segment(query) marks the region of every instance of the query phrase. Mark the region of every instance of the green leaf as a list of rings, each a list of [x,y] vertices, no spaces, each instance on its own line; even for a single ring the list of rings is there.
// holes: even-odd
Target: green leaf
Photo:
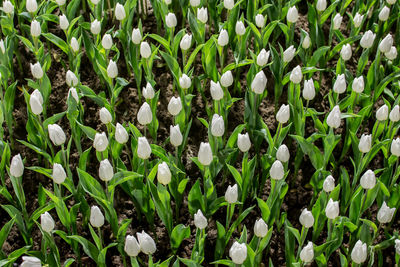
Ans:
[[[171,241],[170,239],[171,245],[172,250],[175,254],[183,240],[189,238],[190,236],[190,227],[188,226],[184,226],[183,224],[179,224],[172,230],[171,237]]]
[[[68,236],[68,238],[72,239],[78,242],[82,245],[84,252],[92,259],[96,262],[98,261],[99,251],[94,244],[89,241],[83,237],[76,235],[71,235],[73,236]]]
[[[64,53],[68,55],[69,51],[69,47],[65,42],[64,40],[63,40],[59,37],[51,33],[42,33],[42,37],[43,36],[54,44],[61,49]]]

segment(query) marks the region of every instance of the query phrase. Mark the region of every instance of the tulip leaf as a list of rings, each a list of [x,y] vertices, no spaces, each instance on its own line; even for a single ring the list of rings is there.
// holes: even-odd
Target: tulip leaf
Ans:
[[[96,262],[98,261],[99,251],[94,244],[89,241],[85,238],[78,235],[71,235],[73,236],[68,236],[68,238],[72,239],[78,242],[82,245],[84,252],[92,259]]]
[[[68,55],[69,51],[69,47],[65,42],[64,40],[63,40],[59,37],[51,33],[42,33],[43,36],[54,44],[59,48],[66,54]]]
[[[186,239],[190,237],[190,228],[189,226],[185,226],[182,224],[178,224],[180,225],[175,226],[171,233],[171,237],[170,243],[171,241],[171,247],[174,253],[176,253],[176,252],[184,239]]]

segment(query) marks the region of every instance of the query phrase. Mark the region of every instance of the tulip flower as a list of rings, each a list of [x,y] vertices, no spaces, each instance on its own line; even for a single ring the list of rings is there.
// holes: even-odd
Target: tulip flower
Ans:
[[[93,5],[97,5],[100,1],[101,0],[91,0],[91,1]]]
[[[299,84],[301,81],[303,76],[302,73],[301,67],[298,64],[292,71],[290,75],[290,81],[294,83],[295,84]]]
[[[138,28],[134,28],[132,32],[132,34],[131,38],[133,43],[137,45],[141,43],[142,37],[140,30]]]
[[[386,6],[384,6],[381,10],[378,17],[380,21],[385,21],[389,18],[390,12],[390,8]]]
[[[226,191],[225,196],[225,201],[230,204],[233,204],[237,202],[238,198],[238,188],[236,183],[235,185],[231,186],[229,185]]]
[[[49,124],[48,126],[48,130],[50,139],[56,147],[57,146],[65,144],[66,138],[65,134],[63,130],[59,125],[55,124]]]
[[[330,198],[326,207],[325,212],[327,218],[332,220],[339,216],[339,203],[338,201],[334,201],[331,199]]]
[[[360,152],[364,153],[368,153],[370,151],[371,147],[371,141],[372,143],[371,135],[362,134],[358,147],[360,151]]]
[[[360,264],[366,261],[367,255],[367,245],[360,240],[358,240],[355,245],[351,253],[351,258],[354,263],[359,264]]]
[[[200,0],[190,0],[190,5],[193,7],[198,7],[200,4]]]
[[[220,81],[221,85],[226,88],[232,85],[233,83],[233,76],[231,71],[228,71],[226,72],[221,76]]]
[[[294,6],[292,7],[290,7],[287,13],[287,16],[286,17],[288,22],[292,23],[296,23],[299,17],[297,8]]]
[[[150,124],[153,118],[153,117],[150,105],[146,102],[144,102],[140,108],[137,114],[137,118],[138,122],[142,125],[145,125]]]
[[[251,146],[251,143],[248,132],[244,134],[238,134],[237,145],[240,150],[244,153],[248,151],[249,150]]]
[[[364,15],[362,15],[357,12],[353,19],[354,26],[355,28],[359,28],[360,27],[364,17]]]
[[[128,256],[132,257],[136,257],[139,254],[140,250],[140,246],[137,240],[134,236],[130,235],[127,235],[125,241],[124,251],[126,252]]]
[[[23,256],[22,259],[23,262],[21,263],[20,267],[41,267],[41,260],[39,258],[30,256]]]
[[[392,46],[390,50],[388,51],[390,52],[386,52],[385,55],[388,59],[393,61],[394,60],[396,59],[398,54],[397,51],[396,47],[394,46]]]
[[[376,112],[376,119],[379,121],[384,121],[388,119],[388,106],[385,104],[379,108]]]
[[[364,90],[364,80],[363,76],[358,76],[360,77],[354,78],[352,85],[352,88],[354,92],[358,93],[362,93]]]
[[[246,260],[247,256],[247,247],[245,243],[240,244],[236,240],[229,251],[229,255],[234,263],[239,265],[243,263]]]
[[[302,45],[303,49],[308,49],[311,45],[311,39],[308,33],[307,33],[303,40]]]
[[[180,48],[184,51],[186,51],[190,48],[192,41],[192,35],[188,34],[185,34],[181,40],[180,44]]]
[[[208,18],[208,13],[207,8],[203,7],[197,10],[197,19],[201,22],[205,24],[206,22],[207,24]]]
[[[301,250],[300,254],[300,258],[303,262],[307,263],[312,261],[314,257],[314,251],[313,244],[310,240],[307,245]]]
[[[257,94],[263,94],[267,84],[267,78],[262,70],[255,75],[255,76],[251,84],[251,88],[254,93]]]
[[[192,82],[191,81],[190,76],[189,78],[186,74],[182,74],[182,75],[179,79],[179,85],[180,85],[182,89],[186,89],[190,88]]]
[[[153,99],[155,95],[155,93],[154,89],[150,83],[149,82],[145,85],[147,86],[143,88],[142,93],[145,99]]]
[[[14,11],[14,6],[12,4],[9,0],[5,0],[3,3],[3,8],[2,6],[3,11],[7,14],[12,14]]]
[[[257,27],[260,28],[260,29],[264,27],[265,23],[265,17],[261,14],[257,14],[255,18],[255,22]]]
[[[288,148],[285,144],[281,144],[283,145],[280,145],[277,151],[276,155],[276,159],[284,163],[288,162],[290,157],[290,154]]]
[[[327,118],[327,122],[328,126],[333,128],[337,128],[340,126],[341,122],[341,114],[340,109],[338,105],[336,105],[329,114]]]
[[[400,254],[400,239],[396,239],[395,242],[395,249],[397,254]]]
[[[383,53],[391,52],[390,51],[390,50],[393,44],[393,38],[391,34],[389,34],[380,42],[379,46],[379,50]]]
[[[272,179],[276,180],[280,180],[283,179],[284,175],[284,168],[282,164],[279,160],[275,160],[275,161],[272,165],[269,172]]]
[[[225,127],[223,117],[217,114],[214,114],[212,119],[211,126],[211,132],[214,137],[219,137],[223,136],[225,129]]]
[[[24,169],[24,165],[20,154],[17,154],[12,158],[10,166],[10,172],[11,176],[16,177],[20,177],[23,175]]]
[[[95,136],[93,143],[93,147],[97,150],[95,151],[101,152],[105,151],[107,148],[109,143],[105,132],[101,132],[103,133],[96,133]]]
[[[137,236],[137,238],[140,246],[140,250],[144,253],[148,255],[148,254],[152,254],[155,253],[156,249],[156,245],[154,241],[148,234],[143,231],[140,234],[138,231]]]
[[[400,119],[400,109],[399,105],[395,105],[392,109],[389,115],[389,117],[390,121],[395,122],[399,121]]]
[[[79,50],[79,44],[76,38],[74,37],[72,37],[70,43],[71,49],[72,47],[73,52],[77,53]]]
[[[183,138],[182,134],[180,130],[179,124],[178,124],[174,126],[171,125],[170,128],[170,141],[173,146],[177,147],[181,145],[183,140]]]
[[[115,16],[117,20],[121,21],[126,18],[126,13],[124,7],[124,6],[119,3],[117,3],[115,9]]]
[[[103,107],[102,107],[99,112],[100,121],[104,124],[107,124],[112,122],[112,116],[110,112],[109,112],[107,108]]]
[[[392,208],[388,207],[385,201],[384,201],[381,207],[378,212],[377,217],[378,221],[382,224],[391,222],[392,219],[396,208]]]
[[[66,2],[66,0],[56,0],[56,2],[59,6],[63,6]]]
[[[91,28],[90,29],[92,34],[96,35],[100,33],[101,29],[101,25],[100,20],[99,22],[96,18],[91,24]]]
[[[141,57],[146,59],[150,57],[152,52],[151,51],[150,45],[145,41],[144,41],[140,43],[140,53]]]
[[[36,0],[27,0],[26,3],[26,8],[29,13],[33,13],[36,12],[36,11],[38,7]]]
[[[243,36],[245,34],[246,30],[246,29],[243,22],[241,21],[237,21],[235,27],[235,33],[240,36]]]
[[[334,30],[338,30],[340,28],[342,21],[343,18],[338,12],[333,19],[333,28]]]
[[[165,18],[165,22],[167,27],[169,28],[173,28],[176,27],[177,23],[177,19],[174,13],[168,13]]]
[[[393,140],[391,144],[391,154],[397,157],[400,157],[400,138],[397,138]]]
[[[107,68],[107,74],[109,78],[113,79],[117,77],[118,75],[118,70],[116,62],[115,63],[112,59],[111,61],[110,59],[109,64]]]
[[[282,104],[282,105],[278,111],[276,115],[276,119],[279,123],[283,124],[287,122],[289,120],[290,116],[290,110],[289,105]]]
[[[158,182],[164,185],[164,186],[168,185],[171,181],[171,173],[169,168],[166,162],[163,162],[158,165],[158,167],[157,178]]]
[[[210,144],[209,143],[201,142],[200,147],[198,153],[198,159],[201,164],[205,166],[206,166],[210,165],[213,159],[213,156]]]
[[[342,48],[340,53],[341,57],[344,61],[348,61],[351,58],[352,54],[352,50],[350,44],[345,44]]]
[[[176,116],[181,112],[182,108],[182,102],[180,97],[175,97],[173,96],[170,100],[168,106],[168,111],[172,116]]]
[[[52,230],[54,230],[55,224],[54,220],[48,212],[44,212],[46,213],[41,214],[41,226],[44,231],[48,233],[51,233]]]
[[[328,175],[325,179],[323,185],[323,190],[328,193],[334,190],[335,186],[335,180],[332,175]]]
[[[365,49],[372,47],[374,41],[376,36],[371,30],[368,30],[368,31],[364,33],[360,41],[360,45]]]
[[[119,123],[116,124],[115,135],[115,140],[120,144],[124,144],[128,141],[129,137],[129,135],[125,128]]]
[[[347,87],[346,82],[345,75],[343,74],[339,74],[341,75],[338,75],[333,87],[334,92],[338,94],[341,94],[345,92]]]
[[[315,94],[315,89],[314,82],[311,77],[311,79],[307,80],[304,80],[304,82],[303,97],[306,100],[310,100],[314,99],[316,92]]]
[[[60,28],[63,30],[67,30],[69,26],[69,22],[67,18],[64,14],[63,14],[59,16]]]
[[[283,61],[286,63],[290,62],[294,58],[296,50],[293,45],[292,45],[283,52]]]
[[[39,62],[38,62],[34,64],[30,64],[31,72],[33,77],[37,79],[41,79],[43,76],[43,71],[41,66]]]
[[[146,137],[140,137],[138,138],[137,153],[138,157],[144,160],[148,159],[150,157],[151,153],[151,148]]]
[[[210,92],[213,100],[218,101],[222,99],[224,95],[224,93],[221,86],[219,82],[215,82],[211,80],[210,83]]]
[[[104,49],[108,50],[112,47],[113,43],[112,36],[109,34],[105,34],[102,39],[102,45]]]
[[[35,20],[34,19],[31,23],[31,32],[30,30],[32,37],[39,37],[41,34],[41,26],[39,22]]]
[[[314,218],[311,211],[308,211],[306,207],[301,213],[299,220],[302,226],[306,227],[304,228],[309,228],[313,226],[314,222]]]
[[[65,181],[66,177],[66,173],[64,169],[61,164],[55,163],[54,162],[53,167],[52,175],[53,181],[57,184],[61,184]]]
[[[194,215],[194,223],[196,227],[197,228],[201,230],[206,228],[208,224],[207,220],[200,209]]]
[[[234,7],[235,3],[234,0],[224,0],[223,3],[224,3],[224,7],[229,10],[230,10]]]
[[[40,115],[43,111],[43,99],[42,95],[38,89],[35,89],[33,93],[31,95],[29,101],[30,107],[32,112],[36,115]]]
[[[318,0],[316,5],[316,9],[320,12],[322,12],[326,9],[327,5],[327,1],[325,0]]]
[[[93,206],[91,207],[90,218],[90,224],[94,227],[99,228],[104,225],[104,216],[99,207],[97,206]]]
[[[78,83],[78,79],[74,73],[72,71],[68,70],[66,74],[66,82],[69,87],[73,87],[77,85]]]
[[[269,57],[270,55],[270,51],[267,52],[264,48],[263,48],[258,55],[256,61],[257,65],[261,67],[266,65],[268,62]]]
[[[363,189],[364,188],[366,190],[371,189],[375,186],[376,182],[376,178],[374,173],[373,171],[369,169],[363,174],[360,180],[360,183]]]
[[[218,37],[218,45],[222,47],[226,46],[229,42],[229,38],[228,33],[225,29],[222,29],[220,32],[219,36]]]
[[[268,226],[265,221],[261,218],[257,220],[256,221],[254,225],[254,234],[259,238],[263,238],[267,235],[268,231]]]
[[[99,173],[99,178],[103,181],[107,182],[111,180],[113,178],[114,174],[113,168],[111,164],[108,159],[105,159],[100,162]]]

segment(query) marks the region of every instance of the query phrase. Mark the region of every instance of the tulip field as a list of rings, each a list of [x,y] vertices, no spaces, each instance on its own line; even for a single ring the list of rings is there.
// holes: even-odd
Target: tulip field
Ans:
[[[160,267],[237,266],[398,266],[400,261],[400,167],[400,56],[400,0],[394,0],[10,0],[1,0],[0,5],[0,248],[0,266],[47,267],[90,266],[156,266]]]

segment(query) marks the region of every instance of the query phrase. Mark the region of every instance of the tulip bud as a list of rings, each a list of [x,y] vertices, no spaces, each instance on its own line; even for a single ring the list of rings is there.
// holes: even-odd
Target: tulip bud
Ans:
[[[151,154],[151,148],[146,137],[139,137],[138,139],[137,154],[139,158],[144,159],[144,160],[149,158]]]
[[[119,3],[117,3],[115,9],[115,15],[116,19],[120,21],[124,20],[126,16],[126,12],[125,11],[124,6]]]
[[[283,145],[280,145],[276,153],[276,159],[280,161],[285,163],[289,161],[290,157],[290,154],[288,148],[285,144],[281,144]]]
[[[118,70],[116,62],[115,62],[112,60],[111,59],[107,68],[107,73],[108,77],[112,79],[117,77],[118,75]]]
[[[79,44],[76,38],[74,36],[73,38],[72,36],[70,45],[72,49],[75,53],[79,51]]]
[[[108,50],[112,47],[113,43],[112,36],[109,34],[105,34],[102,39],[102,45],[104,49]]]
[[[229,40],[228,32],[224,29],[223,28],[220,32],[218,39],[218,45],[222,47],[226,46],[228,44]]]
[[[158,182],[166,186],[167,185],[171,182],[171,173],[169,168],[166,162],[163,162],[158,165],[158,167],[157,178]]]
[[[389,115],[389,119],[393,122],[396,122],[400,120],[400,110],[399,105],[395,105],[392,109],[392,110]]]
[[[374,188],[374,187],[376,183],[376,179],[375,175],[373,171],[369,169],[363,174],[360,180],[360,183],[363,189],[364,188],[366,190]]]
[[[265,17],[261,14],[257,14],[255,18],[255,22],[257,27],[260,28],[260,29],[264,27],[265,23]]]
[[[307,263],[312,261],[314,257],[314,252],[313,243],[311,241],[301,250],[300,254],[300,258],[303,262]]]
[[[316,9],[320,12],[324,11],[326,9],[327,5],[327,1],[325,0],[318,0],[316,5]]]
[[[294,58],[296,50],[293,45],[292,45],[283,52],[283,61],[286,63],[290,62]]]
[[[232,186],[229,185],[226,191],[225,196],[225,201],[229,203],[230,204],[236,203],[238,199],[238,191],[237,184],[236,184]]]
[[[306,35],[303,40],[302,45],[303,49],[308,49],[310,47],[311,43],[311,39],[309,35],[310,34],[306,34]]]
[[[278,111],[276,115],[276,119],[279,123],[283,124],[287,122],[289,120],[290,116],[290,110],[289,105],[282,104],[282,105]]]
[[[215,83],[215,82],[211,80],[210,85],[210,92],[213,99],[213,100],[218,101],[222,99],[224,95],[224,93],[221,87],[219,82]]]
[[[17,154],[12,158],[10,166],[10,172],[11,176],[16,177],[20,177],[23,175],[24,169],[24,165],[20,154]]]
[[[290,7],[287,14],[287,18],[286,16],[288,22],[292,23],[296,23],[298,19],[298,17],[299,17],[297,8],[294,6],[292,7]]]
[[[67,30],[69,26],[69,23],[67,17],[63,14],[59,16],[60,29],[61,28],[63,30]]]
[[[379,50],[383,53],[391,52],[390,51],[390,50],[393,44],[393,38],[391,34],[389,34],[380,42],[379,46]]]
[[[190,0],[190,5],[193,7],[198,7],[200,4],[200,0]]]
[[[101,0],[91,0],[92,4],[97,5],[100,1]]]
[[[207,22],[208,18],[208,13],[207,8],[202,7],[197,10],[197,19],[201,22],[205,24]]]
[[[182,75],[179,79],[179,83],[182,89],[186,89],[190,88],[192,82],[191,81],[190,76],[189,78],[186,74],[182,74]]]
[[[42,95],[38,89],[35,89],[33,93],[31,94],[29,103],[30,105],[31,111],[36,115],[38,115],[42,113],[43,109],[43,99]]]
[[[282,164],[279,160],[275,160],[275,161],[271,167],[270,171],[270,175],[272,179],[277,180],[281,180],[284,176],[284,168]]]
[[[343,17],[338,13],[337,13],[334,18],[333,21],[333,28],[334,30],[338,30],[340,28],[342,21]]]
[[[341,114],[340,109],[338,105],[336,105],[329,114],[327,118],[327,122],[328,126],[333,128],[337,128],[340,126],[341,122]]]
[[[300,66],[298,64],[292,71],[290,75],[290,81],[291,81],[295,84],[299,84],[301,82],[302,78],[302,71]]]
[[[188,34],[185,34],[182,39],[180,43],[180,47],[183,51],[187,51],[190,48],[192,40],[192,35]]]
[[[140,30],[138,28],[134,28],[132,32],[132,42],[137,45],[141,43],[142,37]]]
[[[171,115],[173,116],[177,116],[180,112],[182,109],[182,105],[181,98],[179,97],[172,97],[169,102],[168,106],[168,110]]]
[[[206,228],[208,224],[207,220],[203,214],[200,209],[194,215],[194,223],[196,227],[197,228],[201,230]]]
[[[21,263],[20,267],[41,267],[41,260],[39,258],[28,256],[23,256],[22,258],[23,262]]]
[[[210,165],[213,159],[213,156],[210,144],[209,143],[201,142],[200,147],[198,153],[198,159],[201,164],[205,166],[206,166]]]
[[[156,245],[154,241],[148,234],[143,231],[141,232],[143,233],[137,233],[137,238],[140,246],[140,250],[144,253],[148,255],[148,254],[152,254],[155,253],[156,249]]]
[[[388,119],[388,106],[385,104],[379,108],[376,113],[376,119],[379,121],[384,121]]]
[[[150,57],[151,55],[151,49],[149,44],[145,41],[143,41],[142,43],[141,41],[140,49],[140,53],[142,58],[146,58],[146,59]]]
[[[99,178],[103,181],[109,181],[113,178],[114,174],[113,168],[111,164],[108,159],[105,159],[100,162],[99,173]]]
[[[264,48],[263,48],[258,55],[256,61],[257,65],[261,67],[267,64],[268,62],[269,57],[270,55],[270,51],[267,52]]]
[[[400,254],[400,240],[398,239],[396,239],[395,242],[395,249],[397,254]]]
[[[353,19],[354,26],[355,28],[359,28],[360,27],[364,17],[364,15],[361,15],[357,12]]]
[[[12,14],[14,10],[14,6],[12,4],[9,0],[5,0],[3,3],[3,11],[8,14]]]
[[[400,155],[400,138],[397,138],[393,140],[391,144],[391,152],[394,156],[399,157]]]
[[[60,6],[64,5],[66,2],[66,0],[56,0],[56,3]]]
[[[53,181],[57,184],[61,184],[65,181],[66,177],[66,173],[64,169],[61,164],[55,163],[54,162],[53,167],[52,175]]]
[[[41,214],[41,226],[44,231],[48,233],[50,233],[53,229],[54,231],[55,224],[54,220],[48,212],[44,212],[46,213]]]
[[[218,115],[219,114],[214,114],[211,123],[211,131],[212,135],[216,137],[220,137],[223,136],[225,129],[225,127],[223,117]]]
[[[95,35],[99,34],[101,30],[101,25],[100,20],[99,22],[96,18],[91,24],[91,33]]]
[[[342,48],[340,54],[341,56],[344,61],[348,61],[351,58],[352,54],[352,50],[350,44],[345,44]]]
[[[335,186],[335,178],[334,180],[333,176],[329,175],[325,178],[323,185],[323,190],[328,193],[334,190]]]
[[[128,133],[124,127],[121,124],[117,123],[115,133],[115,138],[117,142],[121,144],[124,144],[128,141],[129,137]]]
[[[306,227],[304,228],[309,228],[313,226],[314,222],[314,218],[311,211],[308,211],[306,207],[302,212],[299,218],[299,220],[302,226]]]
[[[396,47],[394,46],[392,46],[389,52],[386,52],[385,55],[388,59],[393,61],[394,60],[396,59],[398,54],[397,51]]]
[[[164,0],[164,2],[168,5],[170,5],[172,1],[173,0]]]
[[[384,201],[381,207],[378,212],[377,217],[378,221],[383,224],[385,223],[389,223],[392,219],[396,208],[392,208],[388,207],[385,201]]]
[[[267,84],[267,78],[262,70],[255,75],[255,76],[251,84],[251,88],[254,93],[257,94],[263,94]]]
[[[139,254],[140,250],[140,246],[138,242],[135,237],[131,235],[127,235],[126,238],[125,243],[124,250],[127,254],[127,255],[131,257],[135,257]]]
[[[155,94],[154,90],[152,86],[149,82],[145,85],[147,86],[143,88],[142,93],[145,99],[153,99],[155,95]]]
[[[240,150],[244,153],[248,151],[249,150],[251,146],[251,143],[248,132],[244,134],[238,134],[237,145]]]
[[[314,83],[312,79],[312,78],[308,80],[306,80],[304,81],[303,98],[306,100],[310,100],[314,99],[316,93],[315,92],[315,88]]]
[[[236,240],[229,251],[229,255],[234,263],[239,265],[243,263],[246,260],[247,256],[247,247],[245,243],[240,244]]]
[[[328,203],[325,210],[326,217],[333,220],[334,219],[339,215],[339,203],[338,201],[334,201],[331,199],[329,199]]]
[[[55,124],[49,124],[48,127],[49,137],[55,146],[58,146],[64,144],[66,140],[66,138],[65,134],[63,130],[59,125]]]
[[[378,15],[380,21],[385,21],[389,18],[390,12],[390,8],[386,6],[384,6],[381,11],[380,10],[379,17]]]
[[[246,29],[243,22],[241,21],[237,21],[235,27],[235,31],[237,35],[242,36],[245,34],[246,30]]]
[[[358,76],[360,77],[354,78],[352,85],[352,88],[354,92],[358,93],[362,93],[364,90],[364,81],[363,76]]]
[[[69,87],[73,87],[77,85],[78,83],[78,79],[74,73],[72,71],[68,70],[66,74],[66,82]]]
[[[173,146],[177,147],[181,145],[183,140],[183,137],[181,131],[180,133],[180,128],[178,123],[176,126],[170,126],[170,141]]]
[[[39,37],[41,34],[41,26],[39,22],[35,20],[34,19],[31,23],[31,33],[32,37]]]
[[[168,28],[172,28],[176,27],[177,23],[177,19],[174,13],[168,13],[165,18],[165,21]]]
[[[102,107],[99,112],[100,121],[104,124],[107,124],[112,122],[112,116],[110,112],[109,112],[107,108],[103,107]]]
[[[233,83],[233,76],[231,71],[228,71],[226,72],[221,76],[220,81],[221,85],[226,88],[232,85]]]
[[[139,123],[142,125],[146,125],[151,123],[153,117],[152,112],[150,105],[146,102],[144,102],[140,108],[137,114],[137,118]]]
[[[351,253],[351,257],[353,262],[357,264],[360,264],[366,261],[367,255],[367,245],[360,240],[358,240],[355,245]]]
[[[100,133],[96,133],[93,143],[93,147],[99,152],[102,152],[106,150],[108,146],[108,142],[109,143],[105,132]]]
[[[363,47],[365,49],[372,47],[374,41],[376,36],[371,30],[368,30],[368,31],[364,33],[361,39],[360,43],[361,47]]]
[[[234,0],[224,0],[224,7],[229,10],[231,10],[234,6],[235,4]]]
[[[99,207],[97,206],[92,206],[91,209],[90,218],[90,222],[93,227],[97,227],[98,228],[104,225],[104,216],[101,211]]]
[[[26,8],[29,13],[33,13],[36,12],[36,11],[38,7],[36,0],[27,0],[26,3]]]
[[[371,147],[371,135],[362,134],[358,147],[360,151],[360,152],[364,153],[368,153],[370,151]]]
[[[38,62],[34,64],[30,64],[31,72],[34,78],[39,79],[41,79],[43,76],[43,71],[39,62]]]
[[[267,235],[268,231],[268,226],[262,218],[256,220],[254,227],[254,234],[259,238],[263,238]]]

